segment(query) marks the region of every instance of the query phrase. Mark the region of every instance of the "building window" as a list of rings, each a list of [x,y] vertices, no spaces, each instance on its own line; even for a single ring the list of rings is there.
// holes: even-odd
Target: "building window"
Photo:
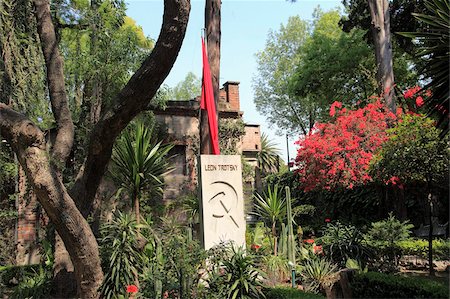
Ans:
[[[255,149],[259,150],[258,149],[258,145],[256,144],[255,144]]]

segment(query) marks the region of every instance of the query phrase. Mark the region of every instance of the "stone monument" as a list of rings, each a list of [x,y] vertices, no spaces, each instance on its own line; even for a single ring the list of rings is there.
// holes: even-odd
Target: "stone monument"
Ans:
[[[246,224],[244,216],[241,155],[200,155],[201,206],[200,208],[202,236],[202,243],[205,249],[207,250],[223,241],[232,241],[237,246],[245,246],[245,236]]]

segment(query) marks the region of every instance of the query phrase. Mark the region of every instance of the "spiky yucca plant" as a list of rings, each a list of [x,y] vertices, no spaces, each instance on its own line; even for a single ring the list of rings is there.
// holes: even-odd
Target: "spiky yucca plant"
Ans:
[[[125,286],[137,283],[137,278],[140,272],[142,265],[143,257],[139,248],[138,239],[138,225],[133,215],[124,213],[117,211],[112,221],[105,223],[101,228],[101,233],[102,237],[100,242],[102,257],[103,269],[105,274],[103,283],[100,289],[101,297],[106,299],[115,298],[120,295],[125,295]]]
[[[148,129],[142,121],[138,120],[134,128],[126,130],[114,146],[111,162],[110,175],[120,187],[120,191],[125,191],[129,196],[132,201],[133,209],[136,215],[136,222],[140,222],[139,202],[144,194],[154,195],[163,193],[163,176],[173,170],[169,165],[167,155],[174,145],[164,145],[160,142],[154,142],[152,136],[152,131]]]
[[[274,241],[274,255],[277,255],[277,235],[276,230],[277,222],[280,221],[281,222],[285,216],[286,212],[286,202],[282,195],[280,188],[276,184],[273,188],[269,185],[267,188],[267,192],[262,196],[256,192],[255,197],[255,210],[254,214],[261,218],[265,222],[271,225],[272,236]]]

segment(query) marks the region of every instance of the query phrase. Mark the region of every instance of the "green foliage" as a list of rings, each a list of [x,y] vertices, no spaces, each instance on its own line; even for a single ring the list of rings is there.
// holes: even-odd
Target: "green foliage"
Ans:
[[[382,181],[387,181],[393,177],[398,177],[401,183],[413,183],[422,182],[439,183],[448,180],[449,164],[449,154],[447,144],[447,139],[440,139],[439,132],[435,127],[433,120],[419,115],[404,115],[394,128],[388,130],[389,139],[384,144],[381,149],[372,160],[371,165],[371,172]]]
[[[89,118],[83,120],[83,113],[92,113],[83,109],[89,110],[99,99],[103,107],[107,106],[118,92],[123,88],[134,72],[148,55],[153,47],[154,41],[144,36],[143,29],[136,24],[134,20],[125,15],[126,6],[124,1],[119,0],[114,2],[104,1],[91,3],[87,1],[56,2],[57,10],[60,15],[60,21],[64,24],[68,23],[91,24],[85,28],[65,28],[61,30],[60,48],[64,58],[64,68],[71,109],[73,111],[75,120],[80,120],[80,124],[88,125]]]
[[[178,298],[189,298],[197,290],[198,278],[198,272],[206,256],[206,252],[202,250],[198,241],[192,239],[192,233],[186,230],[190,229],[176,224],[167,219],[163,219],[162,226],[154,231],[154,245],[148,245],[146,252],[146,265],[143,270],[142,292],[146,298],[156,298],[158,294],[167,292],[177,294]]]
[[[363,235],[359,229],[352,225],[345,225],[337,221],[333,223],[328,223],[322,233],[322,237],[318,239],[318,243],[322,244],[325,254],[334,262],[342,266],[345,266],[348,259],[354,259],[361,263],[365,263],[370,256],[370,252],[368,247],[364,245],[364,240]]]
[[[258,164],[261,171],[263,178],[268,174],[278,172],[280,162],[279,159],[280,151],[273,142],[269,140],[268,136],[264,133],[262,133],[261,138],[261,149],[257,154]]]
[[[104,223],[101,228],[101,236],[100,244],[102,260],[102,266],[104,273],[104,280],[100,289],[101,296],[104,298],[114,298],[120,294],[125,295],[125,286],[135,284],[139,273],[141,274],[143,257],[139,249],[138,238],[138,226],[133,215],[122,213],[119,210],[114,216],[112,221]]]
[[[322,292],[326,289],[331,287],[338,279],[337,271],[338,269],[336,265],[329,261],[323,258],[316,258],[314,259],[305,259],[302,264],[302,268],[301,275],[305,284],[307,291],[316,292]]]
[[[120,186],[120,190],[126,191],[132,202],[142,200],[144,193],[150,197],[156,196],[162,194],[164,185],[163,176],[171,171],[173,168],[169,167],[167,156],[168,152],[172,149],[173,145],[163,145],[159,142],[153,141],[152,130],[146,127],[142,120],[138,120],[134,128],[130,128],[126,130],[115,144],[111,160],[110,174],[114,181]]]
[[[366,243],[375,251],[374,255],[375,257],[372,266],[377,268],[382,271],[389,271],[387,272],[395,271],[400,259],[401,253],[396,243],[400,241],[408,239],[411,233],[410,230],[414,227],[408,220],[402,222],[397,219],[390,213],[388,219],[372,223],[372,227],[370,229],[365,235]]]
[[[274,286],[285,280],[289,276],[290,272],[290,268],[288,264],[288,260],[286,255],[280,254],[277,255],[269,254],[263,256],[261,262],[261,267],[267,275],[266,285],[272,285]]]
[[[257,62],[257,75],[253,78],[254,100],[257,110],[268,118],[269,122],[277,125],[279,128],[298,131],[299,126],[302,127],[307,131],[312,124],[308,122],[309,117],[314,115],[316,108],[314,104],[307,101],[301,103],[296,98],[289,94],[289,80],[295,71],[295,67],[301,58],[300,50],[308,38],[308,24],[297,16],[290,17],[286,25],[281,25],[279,31],[269,31],[264,50],[256,54]]]
[[[52,278],[53,276],[51,269],[45,269],[40,266],[39,270],[24,276],[23,276],[22,280],[14,290],[15,291],[11,294],[11,298],[46,298],[50,295]]]
[[[450,94],[448,85],[450,72],[448,67],[448,63],[450,56],[450,37],[449,33],[450,23],[450,5],[448,1],[444,0],[425,0],[422,5],[425,9],[419,13],[412,14],[419,24],[418,28],[413,28],[417,32],[401,33],[404,36],[411,37],[415,41],[417,46],[416,53],[420,60],[424,63],[424,67],[420,70],[424,79],[428,79],[431,81],[424,87],[432,89],[433,93],[430,99],[426,104],[433,114],[437,115],[439,119],[438,125],[444,129],[444,133],[447,133],[449,128],[449,118],[448,118]]]
[[[51,112],[48,108],[49,104],[47,98],[45,66],[38,36],[36,20],[33,13],[33,1],[26,0],[20,1],[5,0],[0,3],[0,50],[2,54],[2,59],[0,59],[0,102],[10,104],[15,110],[27,115],[30,119],[46,129],[50,126],[53,118]]]
[[[355,275],[351,283],[351,289],[355,298],[448,298],[449,294],[449,290],[448,285],[441,284],[435,281],[410,277],[404,277],[374,272],[368,272],[366,273],[360,273]]]
[[[221,154],[228,155],[232,155],[237,154],[237,144],[241,141],[241,137],[245,135],[245,125],[242,119],[219,119],[219,145]]]
[[[272,186],[274,187],[268,186],[266,191],[263,196],[258,193],[255,194],[255,215],[259,216],[265,222],[273,226],[276,225],[277,221],[282,221],[285,216],[286,210],[286,202],[282,195],[282,191],[278,185]]]
[[[17,175],[17,163],[14,161],[11,149],[8,145],[4,143],[0,139],[0,195],[14,188],[14,180]]]
[[[428,258],[429,243],[428,240],[420,239],[408,239],[406,240],[399,241],[395,243],[400,249],[403,255],[415,255],[424,258]],[[433,259],[438,260],[448,260],[450,253],[450,240],[448,239],[445,240],[441,239],[434,239],[432,244],[433,250]]]
[[[388,218],[384,220],[372,223],[372,226],[368,232],[365,236],[369,241],[374,242],[378,242],[387,246],[393,246],[395,242],[404,240],[408,239],[411,233],[411,229],[415,226],[409,223],[409,220],[403,221],[403,222],[395,218],[391,212]]]
[[[277,251],[277,234],[276,232],[277,222],[282,222],[285,216],[286,212],[286,202],[283,197],[280,189],[278,185],[273,186],[273,188],[269,185],[267,188],[267,192],[262,196],[258,193],[254,194],[255,203],[253,215],[254,214],[262,219],[266,224],[270,225],[274,244],[274,250],[275,256]]]
[[[232,244],[228,244],[225,248],[219,249],[222,251],[224,250],[229,252],[222,255],[221,258],[212,260],[211,270],[208,273],[208,277],[207,281],[209,286],[209,293],[214,294],[215,298],[243,298],[263,298],[265,297],[261,290],[262,286],[261,280],[265,274],[254,266],[255,262],[253,256],[247,252],[241,247],[235,248]],[[218,257],[217,252],[214,257]]]
[[[53,255],[48,242],[44,244],[44,250],[43,255],[46,259],[40,264],[17,266],[12,266],[0,267],[0,295],[3,295],[9,298],[48,298],[52,290],[52,286],[51,286],[53,275]]]
[[[201,91],[201,81],[193,72],[188,72],[184,80],[176,85],[173,89],[173,100],[182,101],[186,101],[191,100],[195,98],[200,95]]]
[[[328,106],[335,101],[345,99],[344,103],[355,103],[361,98],[365,99],[376,92],[377,83],[375,77],[375,64],[373,50],[363,40],[364,30],[354,29],[347,33],[340,28],[339,23],[341,16],[340,12],[336,10],[324,12],[319,9],[314,12],[314,29],[310,37],[301,49],[302,58],[298,64],[295,73],[290,79],[290,92],[295,94],[302,99],[310,99],[316,103],[321,111],[321,119],[327,119]]]
[[[309,293],[292,288],[284,287],[274,287],[272,288],[265,288],[264,291],[265,294],[267,299],[318,299],[325,298],[322,296],[317,294],[311,293]]]

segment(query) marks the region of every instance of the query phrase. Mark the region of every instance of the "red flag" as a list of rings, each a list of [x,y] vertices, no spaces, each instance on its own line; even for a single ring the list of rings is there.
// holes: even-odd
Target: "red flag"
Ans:
[[[209,127],[211,142],[212,154],[219,155],[220,153],[218,137],[218,127],[216,115],[216,108],[214,100],[214,96],[212,82],[210,71],[210,68],[203,38],[202,39],[203,70],[202,88],[200,108],[207,111]]]

